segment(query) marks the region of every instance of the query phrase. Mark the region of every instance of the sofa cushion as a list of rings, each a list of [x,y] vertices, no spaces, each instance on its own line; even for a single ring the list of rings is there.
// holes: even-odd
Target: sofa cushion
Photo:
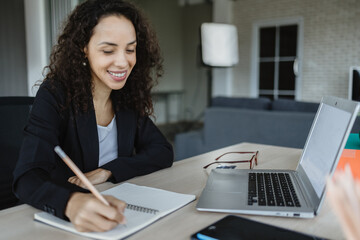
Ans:
[[[240,108],[247,109],[266,110],[270,110],[271,106],[271,100],[267,98],[256,98],[236,97],[216,97],[212,98],[211,106],[214,107],[221,107]]]
[[[277,99],[272,102],[272,106],[271,109],[275,111],[288,111],[303,112],[307,112],[316,113],[319,106],[319,103],[308,102],[304,102],[296,101],[288,99]]]

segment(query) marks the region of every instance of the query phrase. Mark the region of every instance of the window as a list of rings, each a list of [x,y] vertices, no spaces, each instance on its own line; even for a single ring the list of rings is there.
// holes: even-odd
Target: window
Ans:
[[[300,79],[297,70],[299,67],[299,49],[300,51],[299,44],[301,25],[295,21],[290,22],[282,21],[281,25],[277,23],[271,24],[258,24],[255,29],[256,32],[255,39],[257,43],[256,49],[253,53],[256,60],[252,63],[255,64],[255,73],[252,81],[256,81],[256,91],[258,96],[273,99],[284,98],[293,99],[297,99],[300,92],[298,88]]]

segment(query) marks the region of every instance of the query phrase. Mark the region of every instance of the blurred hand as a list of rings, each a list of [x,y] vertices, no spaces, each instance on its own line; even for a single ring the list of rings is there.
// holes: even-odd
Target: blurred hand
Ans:
[[[102,232],[110,230],[117,226],[119,224],[125,224],[125,218],[123,213],[126,206],[126,203],[111,196],[104,196],[107,201],[109,202],[110,206],[107,206],[104,204],[93,195],[89,193],[85,193],[75,192],[70,197],[66,207],[65,214],[70,220],[78,231],[83,232]]]
[[[332,179],[328,178],[327,181],[327,192],[329,201],[335,213],[338,217],[346,238],[350,240],[360,239],[360,180],[355,180],[352,176],[351,170],[349,165],[346,165],[344,171],[336,171]]]
[[[100,168],[97,169],[84,174],[89,180],[92,184],[98,184],[106,182],[111,176],[112,175],[111,171]],[[68,179],[69,182],[79,186],[83,188],[87,188],[77,176],[73,176]]]

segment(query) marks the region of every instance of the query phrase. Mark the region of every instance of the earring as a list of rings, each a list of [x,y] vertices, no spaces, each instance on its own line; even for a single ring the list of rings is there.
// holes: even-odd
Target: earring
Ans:
[[[83,58],[82,65],[85,67],[87,64],[87,59],[88,61],[86,54]]]

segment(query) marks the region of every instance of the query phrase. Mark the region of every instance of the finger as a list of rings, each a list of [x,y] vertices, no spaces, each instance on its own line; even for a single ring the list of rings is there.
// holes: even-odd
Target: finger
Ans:
[[[107,181],[107,180],[110,176],[111,175],[109,171],[108,170],[100,169],[100,168],[93,171],[89,172],[86,174],[85,174],[90,181],[91,183],[95,184],[99,184]]]
[[[85,220],[80,224],[76,225],[74,224],[76,230],[80,232],[101,232],[105,231],[101,228],[95,223]]]
[[[72,184],[77,185],[76,182],[76,180],[75,180],[68,181]]]
[[[101,232],[110,230],[116,227],[119,223],[115,221],[110,220],[103,216],[101,212],[95,212],[90,216],[89,221],[89,222],[95,226],[96,226],[96,231],[101,231]]]
[[[74,184],[80,187],[85,188],[85,186],[80,179],[76,178],[73,183]]]
[[[80,232],[87,232],[98,231],[102,231],[102,229],[95,224],[88,220],[93,218],[89,217],[91,216],[91,211],[87,210],[88,211],[77,213],[76,216],[73,218],[71,218],[71,222],[72,222],[76,230]],[[83,205],[86,206],[87,204]]]
[[[344,171],[346,175],[350,175],[352,178],[352,173],[351,168],[349,164],[350,163],[347,163],[344,168]]]
[[[68,180],[68,181],[73,184],[74,184],[83,188],[85,188],[85,186],[80,179],[76,177],[71,177],[73,178]]]
[[[71,183],[77,185],[78,178],[77,180],[77,178],[73,178],[68,181]]]
[[[74,182],[77,178],[73,176],[74,177],[71,177],[67,180],[71,183],[75,183]]]
[[[105,196],[105,197],[111,205],[115,207],[120,213],[123,213],[124,212],[127,205],[127,203],[112,196]]]
[[[69,182],[83,188],[87,189],[87,188],[79,178],[75,176],[71,177],[68,179],[68,183]]]
[[[77,176],[71,176],[71,178],[70,176],[68,180],[72,180],[77,178]]]
[[[345,167],[345,171],[343,176],[341,178],[342,181],[341,182],[344,189],[346,193],[346,196],[350,205],[354,212],[359,212],[359,203],[357,202],[355,190],[356,189],[354,179],[352,175],[352,172],[349,164],[348,163]]]
[[[88,177],[93,175],[97,173],[100,169],[98,168],[96,169],[86,173],[83,174]]]
[[[110,220],[115,221],[118,223],[123,224],[125,223],[125,218],[123,214],[124,210],[126,206],[126,203],[111,196],[103,196],[107,199],[111,206],[106,206],[102,204],[103,207],[101,211],[99,210],[102,214],[104,216]]]

